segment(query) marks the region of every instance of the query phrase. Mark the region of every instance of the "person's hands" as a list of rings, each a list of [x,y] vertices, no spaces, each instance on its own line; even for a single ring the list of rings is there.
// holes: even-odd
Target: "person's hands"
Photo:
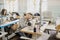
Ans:
[[[7,20],[3,23],[7,23],[11,21],[10,20]]]

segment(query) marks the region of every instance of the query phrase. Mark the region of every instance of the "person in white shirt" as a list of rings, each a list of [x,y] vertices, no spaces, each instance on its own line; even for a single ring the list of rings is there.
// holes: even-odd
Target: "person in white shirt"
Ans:
[[[20,18],[20,28],[23,28],[28,26],[28,22],[32,19],[32,14],[31,13],[27,13],[25,14],[24,15],[24,16]],[[21,32],[19,32],[17,33],[21,36],[23,36],[25,35]],[[32,35],[28,36],[30,34],[25,34],[29,37]]]
[[[20,18],[20,26],[23,28],[27,26],[27,23],[30,19],[31,21],[32,15],[31,13],[27,13],[25,14],[24,15],[24,16]]]

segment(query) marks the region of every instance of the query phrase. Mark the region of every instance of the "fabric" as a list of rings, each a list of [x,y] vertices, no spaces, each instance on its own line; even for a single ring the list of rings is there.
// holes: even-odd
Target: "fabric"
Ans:
[[[22,28],[23,28],[27,26],[27,22],[23,16],[22,19],[21,17],[19,22],[20,22],[21,29]]]

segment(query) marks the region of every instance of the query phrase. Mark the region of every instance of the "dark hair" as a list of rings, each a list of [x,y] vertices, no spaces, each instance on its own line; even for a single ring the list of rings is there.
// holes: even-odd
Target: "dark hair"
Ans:
[[[52,23],[51,22],[50,20],[48,24]]]
[[[26,14],[23,15],[26,16]]]
[[[1,14],[2,15],[4,15],[4,11],[8,11],[6,9],[2,9]]]
[[[40,14],[39,13],[35,13],[34,16],[40,16]]]
[[[17,16],[21,16],[17,13],[16,14]]]
[[[15,12],[13,12],[11,13],[18,15],[16,16],[20,16],[19,13]]]
[[[25,13],[24,16],[26,16],[26,14],[28,14],[33,15],[31,13]]]

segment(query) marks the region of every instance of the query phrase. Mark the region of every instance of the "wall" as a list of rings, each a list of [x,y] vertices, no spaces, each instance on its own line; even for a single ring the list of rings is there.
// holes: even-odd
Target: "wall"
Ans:
[[[52,12],[53,13],[53,17],[56,17],[54,18],[59,17],[60,17],[60,0],[48,0],[48,10]]]
[[[34,6],[33,1],[35,0],[27,0],[27,12],[29,12],[33,13],[34,11]]]
[[[5,3],[4,7],[9,11],[7,12],[11,11],[10,12],[14,11],[14,8],[17,12],[17,9],[21,16],[22,15],[24,14],[22,13],[28,12],[35,13],[40,11],[39,8],[40,10],[39,6],[40,8],[39,4],[40,0],[18,0],[18,3],[15,4],[19,4],[15,6],[13,5],[14,3],[12,1],[11,3],[6,0],[5,1],[4,5]],[[1,1],[2,1],[3,0],[1,0]],[[34,3],[35,3],[35,4],[34,5]]]
[[[19,14],[23,15],[24,12],[26,12],[27,9],[27,0],[16,0],[15,2],[11,1],[10,2],[8,0],[0,0],[0,3],[1,5],[0,5],[0,10],[1,10],[2,6],[9,11],[8,12],[17,11]],[[17,2],[18,1],[18,3]],[[4,3],[2,4],[2,3]],[[3,4],[5,4],[3,5]]]
[[[27,0],[27,12],[31,12],[33,14],[37,12],[39,13],[40,9],[39,11],[40,8],[40,4],[39,6],[40,3],[40,0]]]
[[[4,8],[8,10],[8,12],[18,12],[18,0],[13,1],[5,0],[4,7]]]
[[[4,0],[0,0],[0,12],[4,6]]]
[[[4,1],[5,0],[0,0],[0,3],[3,3]]]
[[[22,14],[25,13],[27,9],[27,0],[18,0],[19,7],[18,5],[20,15],[24,15]]]

